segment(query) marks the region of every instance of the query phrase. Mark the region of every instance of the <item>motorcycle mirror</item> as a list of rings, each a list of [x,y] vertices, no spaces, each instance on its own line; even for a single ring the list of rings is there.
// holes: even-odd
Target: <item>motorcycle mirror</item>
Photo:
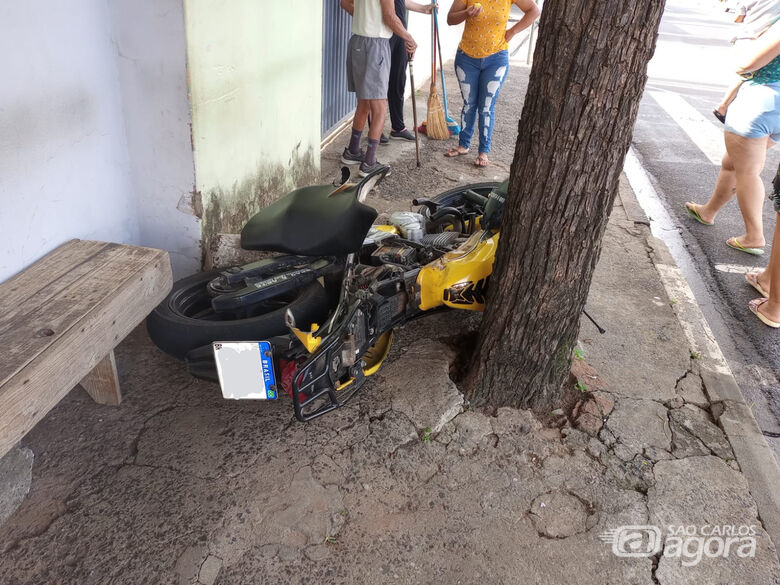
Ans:
[[[350,177],[350,169],[346,166],[341,166],[341,174],[340,178],[335,179],[333,183],[334,186],[338,187],[346,183]]]

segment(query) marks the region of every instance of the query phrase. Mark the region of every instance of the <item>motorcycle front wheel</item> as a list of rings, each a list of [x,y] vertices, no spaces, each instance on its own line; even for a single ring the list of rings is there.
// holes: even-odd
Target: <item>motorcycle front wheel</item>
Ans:
[[[299,327],[306,328],[312,323],[323,323],[328,316],[330,301],[325,289],[317,280],[294,291],[280,295],[253,307],[245,315],[229,315],[215,313],[211,307],[211,298],[206,287],[209,282],[220,275],[220,269],[196,274],[176,282],[168,296],[146,319],[147,330],[152,341],[164,352],[182,361],[189,351],[216,341],[259,341],[288,333],[284,318],[287,309],[291,310]]]

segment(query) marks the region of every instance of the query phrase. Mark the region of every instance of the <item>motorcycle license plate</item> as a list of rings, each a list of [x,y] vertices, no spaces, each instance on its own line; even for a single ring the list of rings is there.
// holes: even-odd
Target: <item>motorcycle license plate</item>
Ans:
[[[258,342],[213,342],[213,348],[217,370],[223,397],[227,399],[250,399],[269,400],[276,399],[278,394],[273,364],[272,345],[266,341]]]

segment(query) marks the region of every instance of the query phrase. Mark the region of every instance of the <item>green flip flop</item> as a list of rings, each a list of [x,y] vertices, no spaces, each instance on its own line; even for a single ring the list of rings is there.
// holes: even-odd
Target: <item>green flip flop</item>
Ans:
[[[691,207],[685,206],[686,211],[689,216],[702,224],[708,226],[714,225],[714,222],[707,222],[702,219],[697,209],[698,205],[692,202]]]
[[[736,237],[730,237],[726,242],[727,245],[732,248],[749,254],[759,256],[764,254],[764,250],[761,248],[755,248],[745,247],[740,244]]]

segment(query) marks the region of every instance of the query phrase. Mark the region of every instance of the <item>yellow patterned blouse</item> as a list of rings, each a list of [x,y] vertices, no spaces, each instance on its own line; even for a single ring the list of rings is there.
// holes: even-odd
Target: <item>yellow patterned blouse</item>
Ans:
[[[479,3],[482,7],[482,12],[476,17],[466,19],[465,27],[459,47],[468,56],[477,59],[485,58],[500,51],[508,49],[508,44],[505,39],[505,34],[512,4],[512,0],[464,0],[467,6],[472,6]]]

